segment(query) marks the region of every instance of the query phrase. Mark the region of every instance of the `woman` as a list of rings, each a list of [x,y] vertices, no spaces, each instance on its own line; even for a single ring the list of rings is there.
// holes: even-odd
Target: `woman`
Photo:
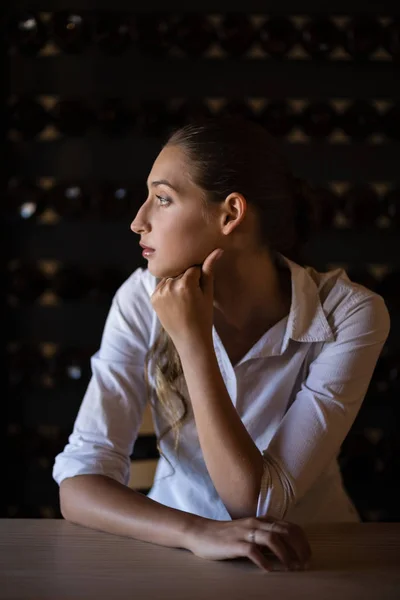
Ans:
[[[360,521],[343,485],[336,456],[359,411],[391,324],[383,297],[349,280],[342,268],[323,273],[302,264],[301,246],[317,224],[321,207],[312,189],[294,179],[273,138],[260,125],[237,118],[216,118],[192,123],[172,133],[153,164],[147,183],[149,193],[130,226],[142,244],[154,250],[144,252],[149,268],[137,268],[115,293],[99,350],[91,359],[92,377],[66,448],[56,459],[53,476],[60,486],[62,516],[77,523],[165,545],[187,548],[202,558],[219,559],[246,556],[264,570],[272,568],[262,549],[276,555],[287,567],[308,561],[311,551],[301,526],[311,522]],[[128,489],[130,459],[146,402],[146,392],[150,392],[155,431],[161,456],[148,498]]]

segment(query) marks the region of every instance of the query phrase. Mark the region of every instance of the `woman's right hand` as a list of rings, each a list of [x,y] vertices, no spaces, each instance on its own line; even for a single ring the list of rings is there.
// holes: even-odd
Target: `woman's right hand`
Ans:
[[[296,524],[266,516],[237,519],[230,521],[220,521],[202,518],[195,520],[189,534],[188,549],[198,556],[210,560],[220,560],[241,557],[247,557],[263,570],[273,571],[272,562],[263,554],[266,550],[274,555],[290,570],[295,569],[295,563],[299,564],[301,568],[307,567],[311,557],[311,549],[303,529]],[[251,542],[251,531],[255,529],[254,543]]]

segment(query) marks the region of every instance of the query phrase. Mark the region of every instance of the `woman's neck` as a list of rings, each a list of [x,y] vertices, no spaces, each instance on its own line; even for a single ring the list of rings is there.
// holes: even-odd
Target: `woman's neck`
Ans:
[[[291,304],[291,273],[288,268],[271,259],[270,254],[259,254],[251,259],[242,257],[237,260],[231,265],[227,262],[219,264],[214,277],[214,323],[217,328],[237,336],[262,329],[267,330],[289,313]]]

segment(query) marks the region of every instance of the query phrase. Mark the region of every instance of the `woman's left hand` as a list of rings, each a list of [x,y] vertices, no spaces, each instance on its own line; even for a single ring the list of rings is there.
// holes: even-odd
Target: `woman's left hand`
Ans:
[[[151,302],[163,327],[170,336],[177,350],[183,345],[192,343],[199,340],[209,343],[212,339],[214,287],[214,265],[223,252],[219,248],[212,251],[207,257],[202,265],[190,267],[178,277],[161,279],[151,297]]]

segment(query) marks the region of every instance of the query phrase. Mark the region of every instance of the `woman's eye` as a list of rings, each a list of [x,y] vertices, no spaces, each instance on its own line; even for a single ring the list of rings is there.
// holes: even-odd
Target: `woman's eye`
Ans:
[[[160,196],[158,195],[156,195],[156,199],[157,198],[162,202],[164,201],[168,203],[167,205],[165,204],[162,205],[165,206],[170,205],[171,201],[169,198]]]

